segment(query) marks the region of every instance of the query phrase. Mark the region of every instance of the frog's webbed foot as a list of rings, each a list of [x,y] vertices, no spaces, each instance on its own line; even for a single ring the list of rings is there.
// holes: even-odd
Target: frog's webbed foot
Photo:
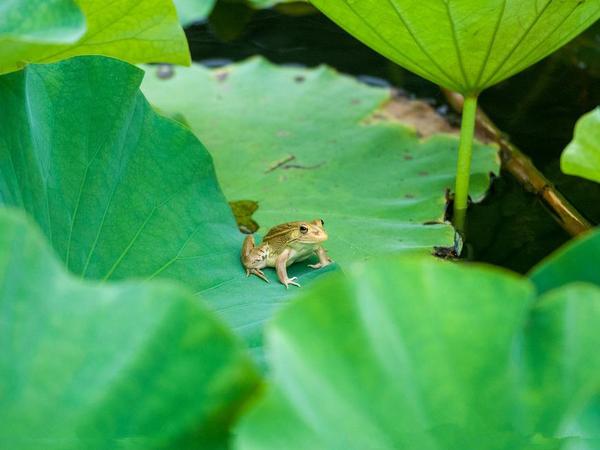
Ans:
[[[270,283],[270,281],[260,269],[254,268],[246,268],[246,274],[248,278],[252,273],[262,279],[268,283]]]
[[[283,280],[282,281],[286,288],[287,289],[289,284],[299,287],[301,287],[301,285],[295,281],[293,280],[297,280],[297,277],[293,277],[291,278],[287,278]]]

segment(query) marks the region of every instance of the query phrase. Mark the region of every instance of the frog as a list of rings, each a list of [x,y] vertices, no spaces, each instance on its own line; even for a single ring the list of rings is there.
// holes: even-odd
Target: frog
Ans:
[[[329,238],[325,230],[323,218],[310,221],[299,221],[283,223],[268,230],[261,243],[257,247],[253,235],[248,235],[244,240],[241,253],[241,261],[247,277],[254,274],[269,284],[269,280],[261,269],[268,267],[275,267],[279,280],[287,289],[289,285],[300,287],[296,277],[288,277],[287,267],[296,262],[304,261],[316,253],[320,262],[307,265],[314,269],[326,267],[333,262],[321,244]]]

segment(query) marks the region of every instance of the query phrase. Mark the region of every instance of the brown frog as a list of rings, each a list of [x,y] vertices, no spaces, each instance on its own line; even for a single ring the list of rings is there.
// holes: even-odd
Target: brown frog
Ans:
[[[315,264],[310,264],[309,267],[316,269],[327,266],[332,263],[325,250],[321,244],[329,238],[324,228],[324,222],[321,218],[313,221],[288,222],[271,228],[264,237],[260,245],[256,246],[253,235],[248,235],[244,241],[241,254],[241,260],[247,275],[254,274],[269,283],[269,281],[261,270],[266,267],[275,267],[281,283],[287,287],[291,284],[300,287],[296,281],[297,277],[288,278],[287,267],[297,261],[305,260],[314,254],[318,256],[319,262]]]

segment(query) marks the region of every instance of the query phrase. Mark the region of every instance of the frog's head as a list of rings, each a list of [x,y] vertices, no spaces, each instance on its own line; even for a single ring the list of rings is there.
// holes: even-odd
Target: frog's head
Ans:
[[[328,236],[324,228],[324,221],[321,219],[317,219],[310,222],[296,222],[293,232],[295,242],[310,244],[318,244],[327,240]]]

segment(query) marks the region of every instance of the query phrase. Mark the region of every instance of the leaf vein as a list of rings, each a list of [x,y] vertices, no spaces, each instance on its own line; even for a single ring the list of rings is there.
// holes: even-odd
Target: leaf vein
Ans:
[[[451,13],[449,0],[442,0],[445,4],[446,10],[450,25],[452,34],[453,42],[459,64],[460,69],[465,83],[465,87],[468,92],[470,89],[470,84],[464,66],[462,57],[459,46],[458,41],[454,20]]]
[[[191,240],[192,238],[198,231],[203,224],[204,223],[199,223],[190,234],[181,246],[176,255],[169,260],[153,273],[146,279],[152,279],[161,273],[169,267],[178,260],[180,255],[183,250]],[[210,254],[215,254],[214,252]]]
[[[498,33],[504,14],[506,7],[507,0],[503,0],[501,8],[500,13],[496,22],[491,41],[488,47],[483,63],[481,67],[475,83],[475,87],[479,89],[481,79],[491,55],[491,52],[495,44]]]
[[[537,50],[543,45],[546,45],[548,40],[554,35],[577,9],[582,3],[576,3],[574,8],[570,11],[556,27],[553,27],[545,38],[540,40],[527,54],[522,57],[515,63],[511,65],[509,69],[505,70],[498,75],[498,74],[491,80],[496,83],[496,80],[501,80],[511,73],[515,68],[520,66],[524,61],[528,60],[529,56]]]
[[[113,265],[102,279],[108,280],[120,264],[141,234],[144,229],[148,223],[157,211],[164,206],[168,204],[171,200],[185,189],[185,185],[184,188],[180,189],[171,195],[166,199],[162,202],[154,206],[146,218],[140,226],[130,241],[126,246]]]
[[[83,196],[83,190],[87,181],[89,170],[95,160],[99,154],[104,144],[100,146],[86,166],[83,178],[80,184],[77,198],[77,202],[75,207],[71,216],[71,224],[69,234],[65,259],[66,268],[70,268],[69,262],[70,258],[70,254],[72,242],[72,237],[74,229],[76,219],[81,204],[81,200]]]
[[[500,62],[494,71],[491,72],[491,74],[481,86],[486,87],[490,81],[496,78],[497,79],[496,75],[521,45],[524,41],[527,36],[543,15],[549,6],[552,2],[552,0],[548,0],[548,1],[544,6],[541,11],[537,14],[535,18],[525,31],[521,37],[519,38],[514,46]]]
[[[115,194],[122,180],[122,176],[128,164],[124,163],[117,177],[107,203],[94,241],[86,259],[86,262],[82,271],[81,277],[83,278],[85,275],[89,266],[90,261],[98,243],[107,216]],[[132,126],[133,120],[138,102],[133,102],[133,106],[128,118],[126,127],[124,127],[125,132],[124,133],[125,136],[122,143],[123,146],[127,140],[127,136]],[[136,147],[132,145],[131,148]],[[138,134],[138,140],[140,137]]]
[[[396,46],[389,43],[387,39],[374,27],[361,15],[359,14],[348,0],[344,0],[348,7],[354,12],[355,16],[375,34],[380,39],[384,42],[388,44],[391,48],[424,73],[428,75],[434,79],[438,77],[435,74],[415,61],[407,55],[399,50]],[[447,79],[451,84],[455,84],[454,80],[448,77]]]
[[[452,82],[456,87],[460,87],[462,83],[459,83],[444,70],[427,51],[405,19],[398,5],[395,0],[387,0],[392,7],[400,21],[402,22],[415,43],[421,51],[432,63],[447,79],[452,81]]]

